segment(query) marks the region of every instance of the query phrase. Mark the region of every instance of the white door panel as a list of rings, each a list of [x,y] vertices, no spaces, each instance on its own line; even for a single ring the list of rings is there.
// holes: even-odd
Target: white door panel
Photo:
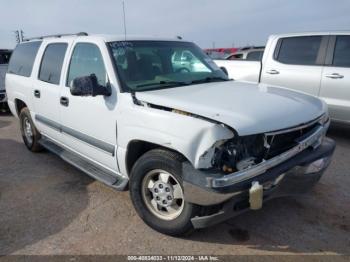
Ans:
[[[105,44],[80,43],[76,43],[71,52],[70,64],[67,68],[65,76],[66,82],[61,91],[60,98],[65,97],[68,101],[68,105],[60,105],[60,109],[62,128],[62,135],[63,143],[83,155],[107,168],[118,171],[118,166],[115,154],[117,141],[116,136],[116,118],[114,109],[116,105],[116,92],[112,87],[112,95],[107,97],[105,96],[73,96],[70,91],[70,86],[72,81],[75,77],[88,76],[91,74],[95,74],[99,80],[99,84],[104,85],[108,80],[106,67],[104,62],[109,56]]]
[[[276,86],[280,86],[300,91],[316,96],[318,95],[320,87],[320,80],[322,72],[322,66],[314,66],[286,65],[275,62],[271,63],[262,70],[261,82],[267,84]]]
[[[54,139],[60,141],[61,139],[60,126],[60,121],[61,121],[59,112],[60,106],[60,91],[63,85],[61,77],[61,73],[64,62],[65,56],[69,47],[69,41],[64,42],[56,41],[41,47],[38,53],[37,65],[35,66],[36,70],[34,72],[32,93],[35,115],[35,123],[40,132]]]
[[[322,98],[326,101],[328,105],[331,118],[336,120],[345,121],[350,121],[350,68],[325,67],[323,72],[321,88],[320,94],[320,98]]]
[[[267,84],[284,87],[310,94],[316,96],[318,96],[320,88],[320,81],[323,69],[324,49],[327,39],[321,35],[315,36],[306,36],[286,37],[270,40],[274,42],[273,46],[276,48],[267,48],[269,54],[264,56],[262,72],[261,73],[261,82]]]

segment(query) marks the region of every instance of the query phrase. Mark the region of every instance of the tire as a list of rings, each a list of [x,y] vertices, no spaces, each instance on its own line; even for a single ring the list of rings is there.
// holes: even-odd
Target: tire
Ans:
[[[36,128],[32,120],[29,109],[25,107],[21,111],[19,116],[20,122],[20,127],[23,141],[26,146],[30,151],[35,152],[39,152],[43,150],[43,148],[39,143],[40,138],[41,140],[41,135],[37,129]],[[31,133],[31,136],[29,132],[28,132],[30,129]]]
[[[179,154],[167,150],[159,149],[156,149],[149,151],[140,157],[132,168],[130,179],[130,193],[133,204],[138,214],[143,221],[152,228],[164,234],[174,236],[189,235],[194,229],[190,219],[199,214],[200,210],[199,206],[186,202],[183,196],[182,200],[175,199],[175,191],[179,192],[178,183],[181,187],[181,192],[183,192],[182,179],[182,162],[185,160]],[[149,189],[149,196],[147,196],[147,185],[145,183],[152,172],[157,172],[161,170],[163,174],[169,173],[169,184],[172,188],[173,196],[173,206],[179,207],[176,212],[172,213],[165,219],[165,216],[157,214],[156,208],[149,203],[149,198],[155,200],[155,192]],[[154,183],[153,190],[156,190],[157,183],[163,183],[159,180]],[[168,211],[163,207],[161,213],[167,214]],[[177,190],[173,190],[176,186]]]

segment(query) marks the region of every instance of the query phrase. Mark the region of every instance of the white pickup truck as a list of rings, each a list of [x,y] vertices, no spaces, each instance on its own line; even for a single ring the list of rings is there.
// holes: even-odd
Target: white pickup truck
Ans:
[[[7,109],[7,98],[5,88],[5,76],[7,71],[8,65],[8,63],[10,59],[11,54],[11,50],[4,49],[0,49],[0,111],[4,109]]]
[[[292,91],[263,85],[241,83],[231,80],[193,43],[181,40],[115,36],[89,35],[81,33],[76,35],[41,37],[29,40],[17,46],[13,53],[6,78],[6,87],[9,107],[14,115],[19,118],[24,143],[31,152],[38,152],[43,146],[89,175],[118,190],[130,189],[130,195],[136,210],[142,219],[155,230],[172,235],[186,234],[193,229],[212,225],[247,210],[261,208],[264,201],[278,197],[306,192],[318,181],[329,164],[335,147],[334,141],[325,137],[329,124],[327,105],[317,98]]]
[[[324,100],[329,106],[330,117],[334,120],[347,123],[350,123],[350,32],[319,32],[317,33],[287,34],[281,35],[273,35],[269,37],[265,50],[262,61],[232,60],[219,60],[215,61],[219,67],[223,67],[227,70],[229,77],[239,81],[243,81],[255,83],[262,83],[275,86],[285,87],[307,93],[318,97]]]

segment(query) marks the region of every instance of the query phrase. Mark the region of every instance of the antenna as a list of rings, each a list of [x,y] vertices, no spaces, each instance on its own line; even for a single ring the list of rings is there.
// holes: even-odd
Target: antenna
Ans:
[[[126,29],[126,22],[125,7],[125,3],[126,2],[122,1],[123,13],[123,17],[124,27],[124,31],[125,41],[126,39],[127,32]]]

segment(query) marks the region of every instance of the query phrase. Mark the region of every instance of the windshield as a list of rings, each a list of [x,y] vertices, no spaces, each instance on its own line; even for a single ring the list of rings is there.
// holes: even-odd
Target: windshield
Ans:
[[[170,88],[213,81],[227,81],[228,79],[224,72],[198,47],[194,44],[189,42],[171,41],[121,41],[109,43],[115,65],[124,91],[145,91],[166,88]]]

